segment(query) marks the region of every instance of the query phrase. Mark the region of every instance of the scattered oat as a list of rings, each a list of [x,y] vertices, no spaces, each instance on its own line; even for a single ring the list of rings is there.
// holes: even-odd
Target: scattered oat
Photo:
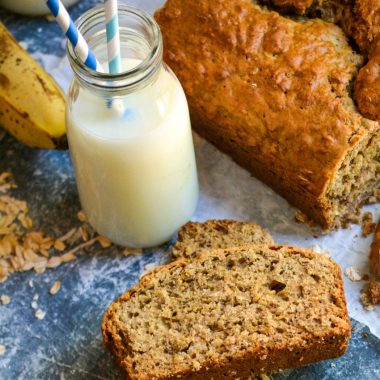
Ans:
[[[62,262],[66,262],[65,263],[76,259],[76,257],[73,253],[69,252],[61,256]]]
[[[64,242],[70,239],[73,235],[77,233],[79,231],[75,228],[74,228],[70,230],[65,234],[58,239],[60,241]]]
[[[54,246],[55,249],[60,252],[64,251],[65,247],[66,247],[63,241],[58,239],[58,240],[55,241]]]
[[[9,296],[5,295],[1,295],[0,298],[1,301],[3,305],[8,305],[10,302],[11,301]]]
[[[50,289],[50,291],[49,291],[51,295],[55,295],[60,289],[61,285],[61,282],[60,281],[56,281]]]
[[[33,297],[33,300],[36,301],[39,299],[39,295],[37,294],[36,293]]]
[[[361,221],[362,229],[362,235],[363,237],[367,237],[369,235],[374,232],[376,225],[373,221],[373,216],[371,212],[365,212],[362,217],[362,223]]]
[[[336,364],[335,363],[331,363],[330,366],[332,367],[336,367]]]
[[[32,301],[31,305],[32,309],[36,310],[38,307],[38,305],[36,301]]]
[[[60,256],[54,256],[50,258],[46,265],[47,268],[54,268],[58,266],[62,263],[62,257]]]
[[[144,251],[140,248],[136,248],[126,247],[123,251],[123,255],[127,257],[130,256],[135,256],[139,255]]]
[[[26,202],[12,197],[10,193],[13,188],[17,187],[13,180],[11,172],[0,173],[0,283],[4,283],[13,272],[22,272],[33,270],[40,275],[47,269],[55,268],[59,265],[76,259],[76,254],[83,249],[92,245],[98,241],[104,249],[113,244],[107,239],[97,234],[86,221],[85,215],[81,210],[77,215],[79,220],[84,224],[78,228],[74,228],[69,231],[58,239],[48,236],[39,231],[31,231],[33,224],[32,220],[28,215],[28,208]],[[30,287],[34,286],[29,284]]]
[[[35,317],[39,320],[41,320],[45,317],[46,313],[40,309],[37,309],[35,313]]]
[[[6,351],[6,347],[4,345],[0,344],[0,356],[4,355]]]
[[[33,288],[34,285],[32,280],[28,280],[30,281],[28,283],[30,288]]]
[[[362,280],[362,276],[358,273],[357,269],[351,266],[352,267],[348,267],[345,271],[346,276],[353,282],[360,281]]]
[[[87,220],[87,219],[83,211],[82,210],[78,212],[77,215],[78,220],[82,222],[86,222]]]
[[[79,231],[82,239],[85,243],[86,242],[90,239],[90,235],[88,230],[85,226],[81,226],[80,228],[79,226]]]
[[[111,246],[112,244],[112,242],[110,240],[103,236],[99,235],[97,238],[97,240],[100,244],[102,247],[103,248],[107,248]]]

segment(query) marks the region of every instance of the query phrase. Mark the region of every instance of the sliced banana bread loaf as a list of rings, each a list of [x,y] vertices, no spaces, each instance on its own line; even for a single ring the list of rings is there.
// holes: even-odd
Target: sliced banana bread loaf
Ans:
[[[294,367],[313,362],[338,357],[345,352],[350,336],[350,326],[347,313],[340,269],[336,264],[326,257],[304,249],[286,246],[253,246],[210,251],[192,260],[182,259],[158,268],[141,279],[139,283],[111,304],[104,317],[102,328],[104,343],[113,353],[121,367],[126,371],[131,380],[167,380],[172,379],[235,380],[265,372]]]
[[[380,183],[380,146],[379,123],[364,118],[357,110],[351,94],[352,84],[364,60],[350,46],[346,35],[339,26],[317,19],[290,19],[248,0],[169,0],[155,15],[163,34],[165,60],[178,76],[187,94],[194,129],[282,195],[325,228],[337,227],[349,215],[354,213]]]
[[[178,233],[178,238],[172,250],[172,256],[175,258],[193,258],[204,250],[220,248],[230,248],[238,246],[245,246],[261,244],[274,244],[274,240],[266,230],[256,223],[250,222],[245,222],[230,220],[209,220],[203,223],[197,222],[189,222],[180,229]]]

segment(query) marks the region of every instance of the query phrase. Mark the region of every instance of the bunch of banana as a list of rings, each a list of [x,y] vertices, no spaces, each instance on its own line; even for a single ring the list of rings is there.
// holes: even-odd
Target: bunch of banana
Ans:
[[[18,140],[31,147],[51,149],[65,147],[65,98],[63,93],[56,83],[28,54],[9,33],[0,21],[0,125],[9,131]]]

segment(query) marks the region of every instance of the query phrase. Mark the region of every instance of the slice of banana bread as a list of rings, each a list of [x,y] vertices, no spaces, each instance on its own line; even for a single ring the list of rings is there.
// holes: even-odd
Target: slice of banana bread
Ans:
[[[230,248],[238,246],[245,246],[263,244],[274,244],[274,240],[267,231],[257,224],[252,222],[245,222],[230,220],[209,220],[203,223],[195,222],[189,222],[179,230],[177,242],[175,244],[172,251],[173,258],[193,258],[204,250],[220,248]]]
[[[218,380],[222,379],[235,380],[265,372],[300,366],[308,363],[337,357],[344,354],[350,337],[350,325],[348,319],[340,269],[335,263],[326,257],[305,249],[287,246],[253,246],[210,251],[192,260],[182,259],[158,268],[141,279],[139,283],[111,304],[105,315],[102,326],[104,343],[114,355],[131,380],[208,379]]]

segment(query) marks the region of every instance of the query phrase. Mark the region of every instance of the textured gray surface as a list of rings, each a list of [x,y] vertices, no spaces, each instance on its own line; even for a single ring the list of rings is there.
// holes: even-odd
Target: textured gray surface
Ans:
[[[0,307],[0,344],[6,345],[6,352],[0,359],[0,379],[117,379],[122,378],[111,357],[101,346],[100,325],[102,316],[108,304],[138,280],[146,265],[150,263],[160,264],[167,260],[169,245],[145,252],[143,256],[125,257],[115,248],[103,250],[96,247],[80,256],[77,260],[38,276],[33,272],[12,275],[6,283],[0,285],[0,294],[11,295],[11,304]],[[278,241],[303,241],[303,245],[309,246],[317,241],[308,227],[291,222],[294,211],[280,198],[206,143],[197,138],[197,152],[202,194],[196,219],[211,217],[236,217],[258,221],[270,229]],[[78,224],[76,213],[80,208],[71,163],[67,152],[53,152],[32,150],[22,146],[8,136],[0,144],[0,171],[11,170],[19,187],[14,192],[15,196],[28,201],[35,227],[58,237]],[[342,358],[275,375],[274,379],[364,379],[380,379],[380,341],[363,325],[353,322],[353,335],[348,353]],[[5,22],[19,40],[28,42],[30,52],[38,51],[49,54],[63,55],[62,38],[57,26],[42,19],[23,19],[0,10],[0,19]],[[39,294],[38,305],[47,314],[41,322],[35,318],[31,303],[35,294]],[[98,1],[87,0],[72,9],[74,17]],[[48,294],[49,288],[57,280],[62,281],[62,288],[54,297]],[[211,215],[210,206],[215,210]]]

